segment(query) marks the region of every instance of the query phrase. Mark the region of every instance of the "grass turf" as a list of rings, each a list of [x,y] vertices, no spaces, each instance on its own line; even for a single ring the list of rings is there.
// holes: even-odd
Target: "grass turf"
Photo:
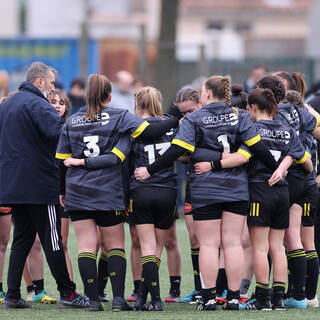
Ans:
[[[75,319],[79,320],[84,319],[113,319],[165,319],[186,320],[186,316],[190,319],[239,319],[275,319],[279,320],[286,319],[319,319],[319,312],[318,308],[305,310],[265,311],[223,311],[220,306],[216,312],[197,312],[194,305],[190,305],[185,303],[174,303],[164,304],[164,312],[111,312],[111,302],[104,304],[105,312],[89,312],[86,310],[58,310],[56,305],[45,305],[35,304],[32,309],[22,310],[0,310],[0,319],[31,319],[35,320],[40,319],[66,319],[70,320]],[[183,296],[189,293],[193,288],[193,278],[188,235],[184,220],[180,218],[177,222],[177,230],[182,257],[182,276],[181,295]],[[77,289],[82,292],[83,288],[77,265],[77,246],[72,225],[70,225],[70,230],[68,246],[73,264],[74,280],[77,285]],[[170,285],[168,271],[166,261],[166,254],[164,250],[160,270],[160,278],[161,294],[163,301],[168,293]],[[45,288],[54,298],[59,298],[55,283],[51,275],[47,265],[45,265]],[[126,286],[126,297],[131,294],[133,287],[129,258],[128,263]],[[130,236],[127,224],[126,227],[126,250],[128,258],[130,252]],[[6,256],[6,260],[4,276],[4,286],[6,289],[6,275],[8,259],[10,251],[10,244]],[[112,298],[110,282],[106,289],[107,297]],[[24,283],[22,281],[22,293],[25,298],[26,292]]]

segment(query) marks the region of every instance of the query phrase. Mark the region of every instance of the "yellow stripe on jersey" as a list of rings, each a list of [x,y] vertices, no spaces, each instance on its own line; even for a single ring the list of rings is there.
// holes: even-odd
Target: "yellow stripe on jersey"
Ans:
[[[297,160],[296,163],[298,164],[302,164],[306,162],[308,157],[308,155],[306,151],[304,155],[300,160]]]
[[[110,151],[113,153],[117,156],[118,156],[119,159],[123,162],[125,159],[126,158],[122,151],[121,151],[115,147]]]
[[[259,212],[260,204],[258,203],[256,203],[256,216],[259,216]]]
[[[253,212],[252,216],[255,216],[256,214],[256,203],[253,203]]]
[[[63,153],[59,153],[57,152],[55,157],[58,159],[65,160],[72,157],[72,154],[70,153],[65,154]]]
[[[311,155],[307,150],[306,152],[307,156],[311,159]]]
[[[191,152],[194,152],[195,148],[194,146],[190,144],[179,139],[173,139],[171,143],[171,144],[175,144]]]
[[[244,150],[240,148],[237,150],[237,154],[238,153],[246,157],[247,161],[248,160],[251,158],[251,154],[245,150]]]
[[[258,135],[248,140],[244,141],[244,142],[247,146],[251,146],[255,144],[261,140],[261,137],[259,133]]]
[[[313,134],[318,127],[319,125],[319,120],[318,116],[314,116],[316,117],[316,122],[317,120],[316,125],[313,131],[312,132]]]
[[[147,121],[144,121],[131,135],[131,137],[136,138],[146,129],[146,127],[150,125]]]

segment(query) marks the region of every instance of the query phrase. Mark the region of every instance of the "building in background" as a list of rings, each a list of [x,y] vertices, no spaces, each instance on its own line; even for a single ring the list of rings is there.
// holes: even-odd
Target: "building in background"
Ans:
[[[178,86],[193,79],[200,74],[215,72],[231,73],[238,80],[247,77],[248,71],[256,62],[276,60],[275,64],[271,65],[271,69],[282,65],[289,70],[296,68],[303,72],[311,73],[310,80],[314,75],[311,71],[313,65],[304,59],[311,53],[313,59],[320,59],[320,53],[315,54],[314,43],[319,28],[310,28],[318,23],[319,19],[312,8],[319,8],[319,0],[180,0],[177,27],[176,55],[179,66]],[[71,72],[73,77],[81,75],[82,71],[104,73],[113,80],[117,71],[124,69],[152,84],[153,74],[153,65],[157,57],[157,42],[159,31],[161,0],[9,0],[0,0],[0,39],[11,39],[23,36],[25,41],[29,39],[39,40],[49,39],[63,41],[70,40],[77,41],[77,53],[73,61],[79,66]],[[5,64],[1,62],[8,55],[0,42],[0,69]],[[83,46],[90,43],[89,39],[95,42],[94,49],[83,51]],[[63,70],[67,63],[58,62]],[[81,70],[81,65],[87,66]],[[216,62],[223,60],[223,64]]]

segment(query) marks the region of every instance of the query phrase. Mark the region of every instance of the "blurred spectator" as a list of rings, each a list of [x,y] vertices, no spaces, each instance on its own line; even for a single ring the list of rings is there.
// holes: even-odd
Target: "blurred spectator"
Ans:
[[[142,79],[136,78],[135,78],[132,83],[132,87],[135,92],[136,90],[141,88],[145,86],[144,81],[140,80]]]
[[[86,105],[85,90],[85,80],[81,78],[74,78],[71,83],[71,87],[68,96],[71,102],[71,109],[69,115],[69,116],[75,113],[82,107]]]
[[[0,98],[6,96],[8,93],[9,82],[9,78],[8,74],[5,70],[1,70],[0,73]]]
[[[249,93],[255,88],[256,84],[257,81],[266,74],[266,68],[264,65],[260,64],[258,64],[251,70],[249,78],[248,78],[244,84],[244,91],[248,93]]]
[[[125,71],[119,71],[116,75],[116,82],[112,84],[112,96],[111,101],[109,105],[114,108],[125,109],[134,114],[134,101],[133,88],[132,86],[133,82],[133,78],[131,74],[129,72]]]
[[[240,85],[234,84],[236,85],[232,85],[231,92],[232,90],[231,101],[232,106],[237,107],[237,108],[246,110],[247,102],[247,93],[243,91],[243,87]]]

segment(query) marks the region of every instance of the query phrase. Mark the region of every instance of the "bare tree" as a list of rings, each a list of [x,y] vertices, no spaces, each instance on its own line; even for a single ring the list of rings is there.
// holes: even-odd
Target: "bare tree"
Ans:
[[[155,75],[156,85],[163,94],[163,107],[166,108],[170,105],[171,100],[174,96],[177,89],[177,79],[176,64],[175,51],[176,29],[176,24],[179,0],[161,0],[161,20],[160,33],[158,45],[158,57],[156,62]]]

